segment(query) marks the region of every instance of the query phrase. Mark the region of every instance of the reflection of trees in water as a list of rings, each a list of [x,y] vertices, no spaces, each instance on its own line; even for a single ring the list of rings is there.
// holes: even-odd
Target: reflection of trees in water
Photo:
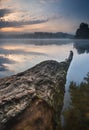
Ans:
[[[73,46],[74,46],[75,49],[76,47],[78,54],[86,53],[84,52],[89,53],[89,41],[85,41],[87,40],[83,41],[85,40],[81,41],[76,41]]]
[[[72,100],[71,105],[72,107],[67,110],[65,110],[64,115],[65,120],[66,124],[67,125],[65,125],[63,130],[89,130],[89,72],[85,78],[84,77],[84,82],[80,83],[80,85],[75,84],[77,83],[71,82],[70,86],[70,90],[68,91],[70,91],[71,99]]]

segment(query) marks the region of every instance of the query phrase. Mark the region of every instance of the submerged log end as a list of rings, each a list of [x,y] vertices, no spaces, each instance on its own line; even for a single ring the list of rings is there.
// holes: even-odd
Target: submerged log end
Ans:
[[[69,56],[67,60],[69,62],[71,62],[73,58],[73,51],[71,49]]]

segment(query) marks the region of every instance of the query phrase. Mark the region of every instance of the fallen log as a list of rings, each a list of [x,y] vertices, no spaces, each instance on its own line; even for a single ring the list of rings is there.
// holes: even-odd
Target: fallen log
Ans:
[[[63,103],[64,94],[66,78],[67,71],[72,59],[72,57],[70,61],[70,58],[63,62],[52,61],[52,60],[42,62],[34,67],[25,71],[12,76],[0,79],[0,130],[54,130],[58,128],[59,130],[60,114],[62,109]]]

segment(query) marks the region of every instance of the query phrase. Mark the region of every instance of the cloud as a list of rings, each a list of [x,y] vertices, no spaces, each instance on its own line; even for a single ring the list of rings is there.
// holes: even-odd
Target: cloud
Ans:
[[[48,19],[44,17],[40,17],[30,16],[29,12],[27,11],[23,13],[23,10],[22,12],[20,11],[19,13],[16,11],[9,9],[7,9],[3,8],[5,9],[0,9],[0,28],[13,27],[21,27],[27,25],[31,25],[44,23],[48,21]]]
[[[53,3],[59,1],[57,0],[40,0],[40,3],[49,3],[47,2]]]
[[[0,9],[0,18],[1,18],[10,13],[11,13],[11,10],[7,9]]]
[[[0,0],[0,2],[4,2],[9,1],[11,0]]]
[[[24,21],[13,21],[9,22],[11,21],[0,20],[0,28],[11,27],[20,27],[25,25],[29,25],[38,24],[44,23],[48,21],[48,19],[39,20],[38,18],[38,20]]]

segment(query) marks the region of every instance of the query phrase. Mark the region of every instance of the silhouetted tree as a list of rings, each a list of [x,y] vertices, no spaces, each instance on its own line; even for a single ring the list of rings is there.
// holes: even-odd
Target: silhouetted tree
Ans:
[[[86,23],[81,23],[79,27],[76,32],[75,37],[75,38],[82,39],[89,39],[89,25]]]

